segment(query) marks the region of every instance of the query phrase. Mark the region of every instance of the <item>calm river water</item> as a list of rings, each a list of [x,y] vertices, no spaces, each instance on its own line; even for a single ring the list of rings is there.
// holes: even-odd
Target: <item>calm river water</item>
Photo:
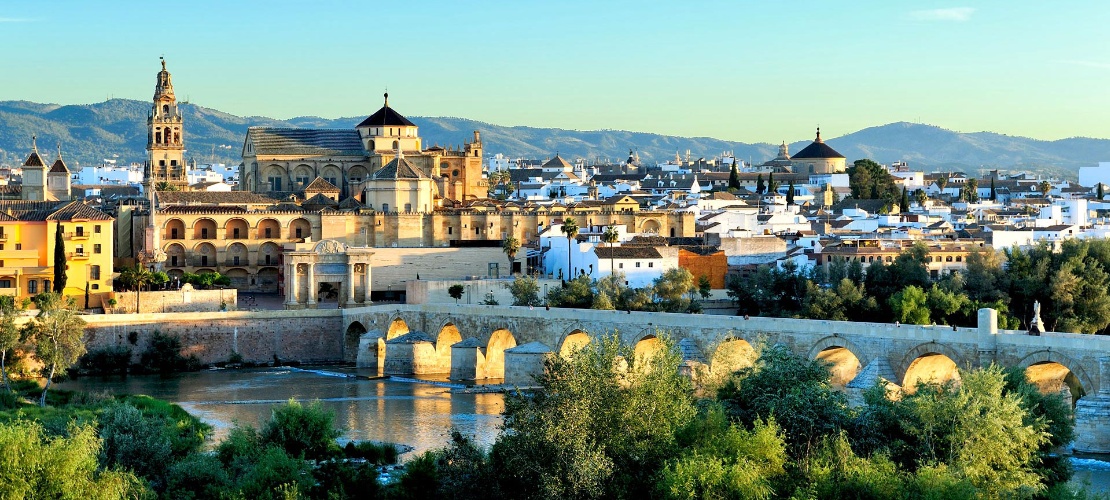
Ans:
[[[414,454],[446,445],[453,427],[486,447],[496,438],[505,401],[501,394],[451,394],[448,388],[429,384],[384,380],[372,380],[344,377],[354,371],[328,367],[319,369],[271,368],[205,371],[166,378],[155,376],[138,376],[105,378],[89,377],[60,383],[59,388],[114,393],[144,394],[176,403],[214,427],[214,441],[221,441],[235,421],[257,426],[269,417],[271,406],[293,399],[303,402],[318,400],[335,413],[337,426],[344,429],[343,438],[354,440],[371,440],[397,443],[414,447]],[[1110,494],[1110,456],[1092,456],[1072,459],[1076,470],[1073,484],[1088,484],[1091,491]]]
[[[336,415],[336,426],[344,430],[343,439],[392,442],[412,446],[417,453],[445,446],[453,427],[483,445],[492,444],[498,431],[505,398],[500,394],[451,394],[448,388],[428,384],[352,378],[337,376],[354,372],[329,367],[316,370],[280,368],[204,371],[165,378],[157,376],[139,376],[103,378],[87,377],[61,383],[58,388],[115,393],[144,394],[176,403],[214,427],[214,441],[221,441],[235,421],[256,426],[270,417],[271,406],[293,399],[303,402],[318,400]]]

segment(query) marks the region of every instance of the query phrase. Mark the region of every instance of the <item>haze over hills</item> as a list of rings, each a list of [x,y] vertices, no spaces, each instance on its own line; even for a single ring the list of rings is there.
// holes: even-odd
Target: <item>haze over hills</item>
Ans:
[[[900,122],[869,128],[831,139],[835,132],[825,130],[826,142],[849,159],[870,158],[880,162],[907,161],[911,166],[932,170],[970,170],[985,169],[1029,170],[1074,178],[1079,167],[1096,165],[1100,161],[1110,161],[1110,139],[1074,138],[1046,141],[986,132],[960,133],[929,125]],[[564,157],[622,161],[630,149],[637,151],[644,162],[655,163],[690,151],[692,156],[710,158],[729,150],[740,158],[760,163],[777,155],[777,145],[764,143],[750,144],[704,137],[680,137],[648,133],[611,130],[584,131],[518,126],[500,126],[462,118],[410,116],[419,127],[425,145],[460,145],[471,137],[472,130],[480,130],[487,154],[503,153],[510,157],[545,159],[558,152]],[[122,164],[145,160],[146,118],[150,104],[144,101],[114,99],[95,104],[62,106],[21,101],[0,101],[0,163],[19,164],[27,156],[31,134],[37,134],[39,149],[53,153],[59,141],[68,164],[93,165],[106,158],[115,158]],[[189,103],[181,103],[186,126],[187,157],[202,163],[213,161],[238,165],[241,145],[248,126],[352,128],[365,116],[334,118],[304,117],[282,120],[256,116],[242,117]],[[799,128],[801,139],[790,143],[790,151],[798,151],[812,140],[812,130]]]

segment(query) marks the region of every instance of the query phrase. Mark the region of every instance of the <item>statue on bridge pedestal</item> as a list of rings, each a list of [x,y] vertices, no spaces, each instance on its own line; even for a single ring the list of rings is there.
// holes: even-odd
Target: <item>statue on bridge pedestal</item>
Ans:
[[[1040,305],[1039,301],[1034,301],[1034,316],[1030,323],[1029,331],[1029,335],[1038,336],[1045,331],[1043,321],[1040,316]]]

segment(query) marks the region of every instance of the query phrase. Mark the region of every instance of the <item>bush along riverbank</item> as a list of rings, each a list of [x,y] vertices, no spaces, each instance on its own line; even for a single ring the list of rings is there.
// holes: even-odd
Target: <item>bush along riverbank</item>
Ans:
[[[211,499],[234,498],[271,499],[305,498],[310,499],[374,498],[387,495],[381,475],[394,469],[401,449],[391,444],[352,442],[342,447],[335,441],[341,432],[334,428],[334,416],[316,403],[304,405],[294,401],[275,406],[271,418],[259,427],[238,424],[221,443],[210,444],[211,428],[176,405],[145,396],[95,394],[56,390],[49,393],[45,408],[35,403],[41,388],[34,382],[16,381],[10,391],[0,391],[0,455],[11,457],[0,461],[0,498],[172,498]]]

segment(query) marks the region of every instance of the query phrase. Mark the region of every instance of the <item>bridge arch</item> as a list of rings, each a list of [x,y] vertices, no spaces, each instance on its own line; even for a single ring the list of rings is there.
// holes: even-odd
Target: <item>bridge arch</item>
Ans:
[[[713,352],[709,365],[711,374],[716,378],[723,380],[738,370],[751,366],[756,358],[756,353],[750,342],[734,333],[724,337],[717,345]]]
[[[1066,386],[1069,391],[1072,405],[1080,398],[1096,388],[1093,381],[1083,368],[1082,364],[1064,354],[1048,350],[1041,350],[1029,354],[1020,360],[1017,365],[1024,370],[1027,380],[1036,386],[1043,393],[1060,393]]]
[[[408,325],[403,318],[397,316],[392,319],[386,332],[385,340],[390,340],[399,336],[409,333],[410,329]]]
[[[451,346],[463,340],[461,335],[454,323],[448,321],[439,329],[435,337],[435,349],[437,356],[437,366],[445,373],[450,372],[451,364]]]
[[[485,360],[486,369],[485,371],[487,378],[502,379],[505,377],[505,360],[504,351],[516,346],[517,342],[515,337],[510,330],[503,328],[499,328],[491,333],[489,340],[486,347]]]
[[[348,325],[344,333],[343,346],[343,359],[347,362],[356,362],[359,348],[359,344],[362,336],[367,333],[366,327],[359,321],[354,321]]]
[[[857,376],[859,372],[870,361],[859,357],[864,352],[847,339],[837,336],[829,336],[821,339],[810,349],[808,358],[814,360],[820,360],[829,364],[830,378],[830,385],[839,388],[843,388]]]
[[[574,353],[588,345],[592,340],[588,333],[583,328],[573,328],[569,331],[564,333],[559,343],[559,352],[560,356],[567,358],[571,357]]]
[[[654,333],[650,333],[642,336],[633,345],[633,354],[634,352],[632,367],[634,369],[642,369],[648,366],[652,358],[662,353],[665,347],[663,341]]]
[[[944,383],[949,381],[960,382],[959,367],[964,365],[963,360],[955,350],[948,346],[934,342],[929,342],[910,349],[902,358],[901,370],[902,390],[908,392],[913,392],[920,382],[933,382]]]

